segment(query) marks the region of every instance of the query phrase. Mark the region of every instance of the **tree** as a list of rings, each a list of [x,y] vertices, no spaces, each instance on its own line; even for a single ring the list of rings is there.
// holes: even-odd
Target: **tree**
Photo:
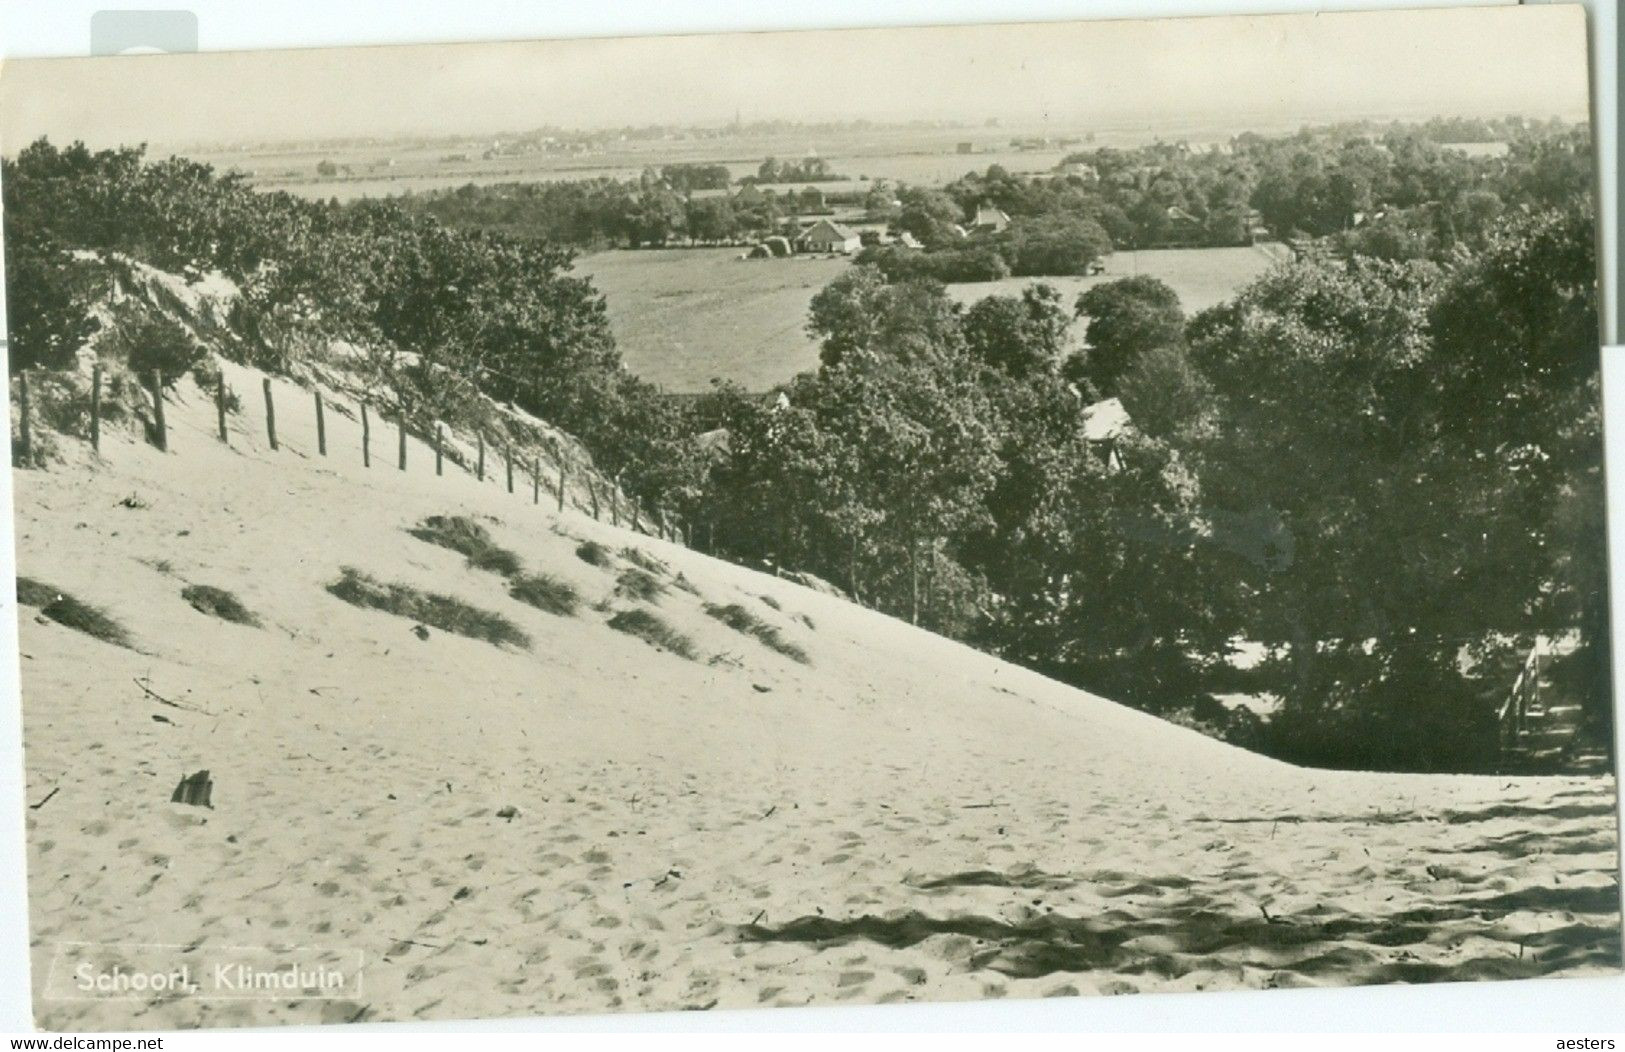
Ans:
[[[814,297],[810,306],[808,332],[821,343],[821,360],[825,369],[838,367],[857,351],[866,351],[904,361],[963,348],[958,308],[940,284],[929,281],[909,281],[890,285],[876,268],[859,264],[831,282]]]
[[[1115,393],[1119,379],[1141,355],[1155,348],[1179,343],[1183,339],[1184,315],[1175,291],[1159,279],[1146,275],[1138,275],[1094,286],[1081,294],[1076,303],[1076,313],[1089,319],[1085,335],[1089,346],[1080,369],[1106,397]]]
[[[1031,218],[1016,219],[998,239],[1000,251],[1008,261],[1012,273],[1019,276],[1066,276],[1087,274],[1092,263],[1112,250],[1112,243],[1104,229],[1092,219],[1062,215],[1047,214]]]
[[[963,325],[967,346],[972,358],[1019,380],[1039,371],[1054,371],[1065,351],[1071,321],[1056,290],[1046,283],[1026,287],[1019,296],[994,296],[981,299],[964,314]]]
[[[908,187],[899,192],[900,212],[894,224],[896,228],[912,235],[929,249],[954,244],[962,236],[955,228],[963,220],[963,213],[951,197],[939,190]]]

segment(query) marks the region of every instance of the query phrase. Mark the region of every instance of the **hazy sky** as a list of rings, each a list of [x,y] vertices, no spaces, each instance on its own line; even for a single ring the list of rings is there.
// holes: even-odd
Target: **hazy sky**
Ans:
[[[741,111],[746,119],[933,119],[1128,123],[1311,120],[1348,116],[1511,112],[1584,118],[1588,83],[1583,13],[1578,6],[1537,5],[1332,14],[571,40],[500,44],[427,45],[10,61],[0,68],[0,146],[8,155],[40,134],[100,146],[146,140],[155,144],[367,135],[482,133],[542,126],[588,127],[656,123],[722,123]]]

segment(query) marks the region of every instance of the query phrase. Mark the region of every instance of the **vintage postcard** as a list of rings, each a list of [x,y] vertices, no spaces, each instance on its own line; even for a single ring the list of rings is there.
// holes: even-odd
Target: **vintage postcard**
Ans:
[[[157,1029],[912,1002],[1576,976],[1618,972],[1622,949],[1602,462],[1594,167],[1583,9],[1546,5],[1340,14],[715,35],[11,61],[0,72],[0,120],[32,985],[40,1028]]]

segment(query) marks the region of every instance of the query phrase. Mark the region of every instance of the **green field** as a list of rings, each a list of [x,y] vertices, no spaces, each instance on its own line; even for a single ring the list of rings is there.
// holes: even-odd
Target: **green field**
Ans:
[[[817,364],[817,347],[804,331],[812,295],[851,265],[845,260],[812,257],[770,260],[741,260],[738,248],[616,250],[580,257],[576,272],[590,277],[607,298],[611,324],[626,365],[632,372],[673,392],[705,391],[714,377],[730,379],[753,391],[766,390]]]
[[[729,379],[752,391],[766,390],[818,364],[817,347],[804,331],[811,296],[851,264],[839,259],[741,260],[739,248],[604,251],[580,258],[575,267],[606,295],[612,327],[628,370],[668,390],[677,393],[705,391],[713,378]],[[1021,279],[948,286],[952,297],[966,305],[988,295],[1015,293],[1027,285],[1043,280],[1059,289],[1069,309],[1081,289],[1137,273],[1156,275],[1175,289],[1189,314],[1222,302],[1285,255],[1279,245],[1236,248],[1173,249],[1118,253],[1108,258],[1103,276]],[[1082,324],[1074,330],[1074,342],[1082,341]]]

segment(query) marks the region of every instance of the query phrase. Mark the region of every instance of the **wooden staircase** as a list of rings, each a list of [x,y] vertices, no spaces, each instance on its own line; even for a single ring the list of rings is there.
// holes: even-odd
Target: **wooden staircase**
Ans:
[[[1541,774],[1601,774],[1610,769],[1607,749],[1584,741],[1581,735],[1584,717],[1581,704],[1554,689],[1550,675],[1553,665],[1567,655],[1543,637],[1534,644],[1499,714],[1501,741],[1501,772],[1506,773]]]

